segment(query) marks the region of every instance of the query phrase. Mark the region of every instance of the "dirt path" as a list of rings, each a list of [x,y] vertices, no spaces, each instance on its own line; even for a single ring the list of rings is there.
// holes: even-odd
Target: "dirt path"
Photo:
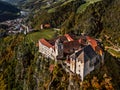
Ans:
[[[113,46],[105,46],[106,49],[112,49],[116,51],[116,52],[120,52],[120,47],[119,47],[115,45],[109,40],[108,41],[109,36],[105,35],[104,35],[106,39],[106,41],[112,45]]]

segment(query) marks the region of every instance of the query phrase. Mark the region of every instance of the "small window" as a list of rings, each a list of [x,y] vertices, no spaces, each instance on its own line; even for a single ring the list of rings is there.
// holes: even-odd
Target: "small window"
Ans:
[[[80,73],[80,70],[79,71]]]
[[[79,66],[80,68],[80,65]]]

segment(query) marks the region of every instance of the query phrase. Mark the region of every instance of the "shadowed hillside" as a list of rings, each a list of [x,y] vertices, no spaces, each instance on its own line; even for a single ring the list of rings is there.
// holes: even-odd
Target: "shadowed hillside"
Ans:
[[[20,10],[18,9],[14,6],[2,1],[0,1],[0,21],[8,20],[9,19],[13,19],[17,17]]]

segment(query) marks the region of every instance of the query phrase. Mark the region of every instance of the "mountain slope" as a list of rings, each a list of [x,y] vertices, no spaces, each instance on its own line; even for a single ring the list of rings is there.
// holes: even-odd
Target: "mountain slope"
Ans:
[[[90,90],[120,90],[120,65],[119,58],[114,57],[109,53],[105,50],[105,63],[103,66],[87,75],[81,86],[80,79],[78,75],[72,76],[70,75],[63,70],[60,65],[58,67],[57,63],[54,68],[53,72],[49,72],[50,68],[49,67],[54,64],[54,60],[46,59],[38,52],[38,48],[36,47],[36,43],[32,43],[35,41],[30,38],[34,38],[37,37],[33,31],[33,33],[26,35],[20,35],[22,34],[8,36],[4,38],[0,38],[0,58],[1,56],[0,65],[1,69],[0,70],[0,90],[7,90],[5,89],[12,90],[10,89],[19,90],[49,90],[47,89],[54,90],[69,90],[69,88],[73,90],[81,89]],[[30,8],[34,14],[30,15],[29,21],[31,24],[31,26],[39,30],[41,24],[48,23],[54,28],[54,27],[61,28],[61,31],[59,33],[63,34],[66,33],[73,33],[78,35],[78,36],[82,33],[84,33],[90,35],[94,37],[100,38],[104,45],[110,45],[108,41],[110,41],[114,43],[114,44],[119,43],[117,44],[119,47],[120,36],[119,38],[120,28],[119,22],[120,16],[120,0],[100,0],[102,1],[96,0],[86,0],[89,1],[99,1],[93,3],[85,2],[78,0],[58,0],[56,2],[46,3],[50,0],[32,0],[32,2],[30,2],[23,7]],[[49,36],[45,29],[38,32],[41,34],[40,38]],[[28,36],[32,34],[34,34],[35,35],[30,37]],[[54,29],[48,29],[49,32]],[[71,79],[72,83],[73,84],[71,84],[70,80]],[[107,40],[106,41],[106,35],[108,40]],[[42,37],[42,35],[43,31],[44,33]]]
[[[118,35],[120,29],[119,24],[120,14],[119,10],[120,6],[120,1],[118,0],[110,1],[112,0],[85,0],[87,1],[79,0],[71,0],[61,1],[51,2],[49,5],[47,0],[46,0],[46,2],[40,1],[34,1],[33,3],[29,3],[28,7],[30,7],[34,12],[34,17],[30,17],[30,21],[32,21],[32,26],[38,29],[40,28],[40,24],[45,23],[50,23],[52,27],[57,27],[61,28],[61,33],[66,33],[70,32],[79,34],[82,33],[83,33],[97,37],[103,36],[103,33],[108,35],[109,33],[109,37],[112,37],[111,40],[114,43],[119,46],[120,46],[120,42],[119,33]],[[111,11],[112,9],[112,13]]]
[[[27,0],[1,0],[7,2],[14,5],[18,5],[18,4],[26,1]]]
[[[19,13],[20,10],[18,9],[14,6],[12,6],[12,5],[2,1],[0,1],[0,21],[4,21],[4,20],[16,18],[18,16],[17,13]]]

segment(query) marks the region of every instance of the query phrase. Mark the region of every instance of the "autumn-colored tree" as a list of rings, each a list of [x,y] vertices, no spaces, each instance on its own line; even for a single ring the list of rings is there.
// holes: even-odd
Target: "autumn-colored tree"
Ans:
[[[5,83],[5,81],[3,75],[4,74],[0,74],[0,90],[6,90],[6,86],[7,86]]]
[[[106,74],[104,74],[103,77],[103,79],[101,83],[100,82],[101,87],[107,88],[105,89],[107,90],[115,90],[113,87],[112,83],[111,82],[112,78],[110,77]]]
[[[96,89],[101,89],[98,78],[94,76],[92,80],[91,81],[92,87]]]

